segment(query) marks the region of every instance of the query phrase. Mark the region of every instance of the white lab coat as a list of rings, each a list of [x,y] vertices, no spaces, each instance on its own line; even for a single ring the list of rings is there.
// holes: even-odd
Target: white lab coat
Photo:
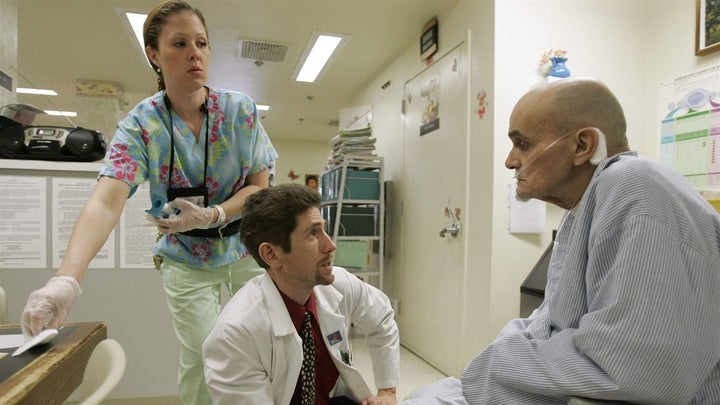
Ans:
[[[280,294],[272,280],[266,273],[252,279],[228,302],[203,346],[205,374],[211,396],[215,404],[271,404],[282,405],[290,403],[302,365],[302,343]],[[340,267],[334,267],[335,280],[330,286],[316,286],[314,290],[319,325],[326,345],[340,375],[331,396],[346,395],[360,402],[373,394],[358,371],[352,365],[352,354],[348,334],[351,323],[366,334],[377,388],[396,387],[399,381],[399,335],[392,308],[386,295]],[[339,331],[341,338],[330,341],[329,336]]]

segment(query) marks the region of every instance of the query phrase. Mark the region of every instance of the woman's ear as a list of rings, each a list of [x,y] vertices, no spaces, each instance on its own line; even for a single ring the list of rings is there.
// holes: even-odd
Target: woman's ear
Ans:
[[[156,66],[159,66],[158,61],[157,55],[157,51],[155,50],[150,46],[146,46],[145,49],[145,53],[149,61]]]

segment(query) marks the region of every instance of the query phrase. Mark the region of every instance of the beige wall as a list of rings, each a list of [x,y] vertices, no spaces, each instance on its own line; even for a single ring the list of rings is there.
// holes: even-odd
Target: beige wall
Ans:
[[[282,138],[274,138],[269,134],[272,141],[280,157],[277,162],[275,184],[291,183],[291,182],[304,184],[304,176],[307,174],[321,174],[331,150],[326,142],[320,142],[298,141]],[[298,178],[294,180],[288,176],[291,169]]]
[[[17,87],[17,76],[13,68],[17,67],[17,0],[3,0],[0,4],[0,71],[11,77],[13,81],[13,89]],[[9,104],[15,103],[17,99],[16,93],[10,91],[3,87],[0,87],[0,107]]]

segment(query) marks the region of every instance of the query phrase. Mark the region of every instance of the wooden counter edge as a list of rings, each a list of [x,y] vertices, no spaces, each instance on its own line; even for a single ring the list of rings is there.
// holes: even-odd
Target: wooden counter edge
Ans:
[[[74,331],[37,359],[20,371],[3,382],[1,386],[0,399],[1,404],[33,403],[54,404],[63,404],[82,382],[84,371],[92,351],[99,342],[107,338],[107,329],[105,324],[101,322],[86,322],[82,323],[67,323],[65,327],[78,327]]]

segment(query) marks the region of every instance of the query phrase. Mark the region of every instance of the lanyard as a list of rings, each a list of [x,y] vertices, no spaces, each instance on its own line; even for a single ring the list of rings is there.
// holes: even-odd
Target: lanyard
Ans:
[[[169,184],[168,187],[172,188],[173,173],[174,165],[174,131],[171,108],[171,103],[166,93],[164,96],[164,102],[169,115],[169,127],[171,140],[170,147],[170,163],[168,177]],[[209,142],[209,114],[206,105],[207,102],[199,108],[206,113],[206,126],[204,158],[204,171],[201,185],[204,185],[207,178],[207,166]]]

